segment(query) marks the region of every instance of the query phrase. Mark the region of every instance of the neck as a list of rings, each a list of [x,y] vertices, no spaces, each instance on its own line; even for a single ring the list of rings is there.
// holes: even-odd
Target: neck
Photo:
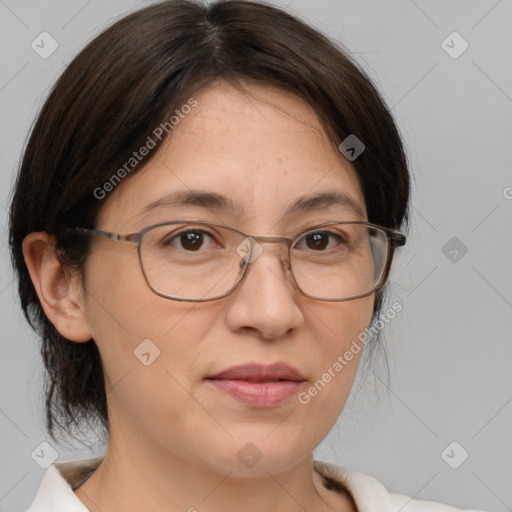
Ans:
[[[157,453],[144,451],[132,444],[120,443],[111,435],[109,445],[102,463],[86,482],[74,490],[75,494],[91,512],[132,512],[149,509],[155,512],[183,511],[192,512],[236,512],[243,506],[245,512],[273,512],[277,510],[285,512],[323,512],[343,509],[332,506],[337,501],[324,486],[324,478],[313,469],[312,453],[301,459],[297,464],[283,472],[272,474],[268,471],[248,477],[193,462],[161,450]]]

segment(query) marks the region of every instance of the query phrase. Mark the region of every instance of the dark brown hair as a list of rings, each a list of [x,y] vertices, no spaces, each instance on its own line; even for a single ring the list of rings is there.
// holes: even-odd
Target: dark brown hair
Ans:
[[[93,40],[73,59],[54,86],[37,118],[23,156],[15,185],[10,214],[10,244],[15,270],[19,279],[19,293],[26,318],[42,338],[41,352],[47,372],[46,390],[46,426],[54,441],[56,426],[68,434],[83,421],[91,425],[97,421],[108,436],[108,415],[102,364],[95,342],[74,343],[60,335],[44,313],[26,267],[21,248],[24,237],[30,232],[45,231],[56,236],[58,249],[65,266],[82,272],[88,253],[88,239],[65,237],[64,230],[69,227],[94,228],[97,214],[103,203],[94,193],[145,143],[156,127],[163,123],[196,92],[217,80],[225,80],[239,87],[242,82],[263,83],[281,87],[299,96],[315,110],[335,146],[354,133],[367,147],[353,163],[363,190],[369,221],[387,227],[398,228],[408,221],[409,175],[405,152],[398,131],[386,105],[368,76],[341,45],[331,41],[297,18],[278,8],[262,3],[238,0],[220,0],[207,5],[185,0],[169,0],[143,9],[124,17]],[[373,320],[377,319],[383,303],[383,290],[377,292]],[[133,175],[155,155],[155,149],[132,171]]]

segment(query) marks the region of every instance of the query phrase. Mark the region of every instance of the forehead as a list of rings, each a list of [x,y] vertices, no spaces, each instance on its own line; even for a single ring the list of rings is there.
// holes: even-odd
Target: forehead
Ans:
[[[352,207],[354,220],[361,220],[365,215],[363,194],[354,168],[331,143],[311,107],[293,94],[272,87],[248,85],[242,91],[221,81],[193,95],[197,105],[186,114],[182,114],[167,140],[145,167],[120,183],[102,208],[98,220],[134,228],[139,219],[155,220],[155,216],[161,211],[158,221],[172,219],[161,217],[168,214],[190,213],[201,206],[201,200],[196,192],[203,194],[203,210],[214,206],[223,214],[248,222],[276,222],[286,215],[300,212],[294,205],[300,199],[303,203],[313,196],[328,193],[336,204],[347,212]],[[225,197],[215,204],[207,198],[208,194]],[[328,202],[317,201],[317,207],[327,206]],[[195,201],[182,200],[195,196]]]

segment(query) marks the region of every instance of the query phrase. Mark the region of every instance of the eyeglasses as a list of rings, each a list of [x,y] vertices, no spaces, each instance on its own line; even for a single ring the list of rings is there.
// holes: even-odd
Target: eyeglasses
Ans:
[[[406,237],[398,231],[365,222],[329,222],[313,226],[291,238],[279,237],[250,236],[234,228],[209,222],[180,220],[149,225],[137,233],[123,234],[73,227],[72,231],[117,241],[137,244],[140,265],[147,284],[156,295],[173,300],[197,302],[215,300],[226,296],[235,290],[246,275],[251,263],[262,254],[264,243],[284,243],[287,249],[287,258],[282,260],[292,275],[296,287],[305,295],[314,299],[326,301],[344,301],[364,297],[382,288],[388,277],[395,248],[405,245]]]

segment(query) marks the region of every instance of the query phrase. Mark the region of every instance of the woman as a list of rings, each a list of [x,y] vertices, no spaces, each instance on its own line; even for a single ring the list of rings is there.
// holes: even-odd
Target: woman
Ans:
[[[49,379],[46,392],[47,426],[52,436],[80,425],[99,423],[109,444],[103,458],[52,464],[45,475],[29,512],[58,508],[68,511],[196,510],[321,511],[453,511],[453,507],[391,494],[373,477],[312,459],[312,452],[330,430],[342,410],[354,380],[362,350],[374,350],[376,339],[365,335],[382,313],[384,289],[395,249],[406,242],[401,230],[408,218],[409,176],[405,154],[394,122],[372,82],[344,52],[308,26],[283,11],[264,4],[243,1],[217,2],[207,6],[185,1],[167,1],[129,15],[98,36],[67,67],[43,107],[26,148],[11,205],[11,245],[24,313],[42,337],[42,355]]]

